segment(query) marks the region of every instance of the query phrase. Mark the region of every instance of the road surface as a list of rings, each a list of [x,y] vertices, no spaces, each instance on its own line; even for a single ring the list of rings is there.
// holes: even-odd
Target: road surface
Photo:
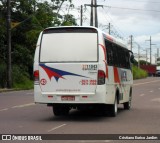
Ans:
[[[144,79],[134,81],[133,89],[133,93],[132,108],[130,111],[124,110],[120,104],[117,117],[109,117],[99,116],[92,112],[83,112],[72,110],[68,116],[54,117],[51,107],[47,107],[46,105],[34,104],[33,95],[33,90],[19,91],[6,92],[0,93],[0,134],[56,134],[79,134],[81,137],[81,134],[125,134],[160,134],[160,77],[152,77]],[[133,142],[133,141],[123,140],[124,141],[106,140],[83,140],[79,140],[67,141],[58,140],[46,141],[37,141],[40,142],[51,142],[55,143],[66,142],[74,142],[78,143],[89,142],[95,142],[99,143],[104,142],[114,143],[121,142]],[[152,142],[150,141],[135,141],[136,142]],[[160,141],[151,141],[156,143]],[[2,142],[8,142],[7,140]]]

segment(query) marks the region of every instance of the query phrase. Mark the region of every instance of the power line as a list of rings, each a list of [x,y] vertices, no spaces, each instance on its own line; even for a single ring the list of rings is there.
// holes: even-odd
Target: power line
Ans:
[[[126,10],[126,9],[129,10],[144,11],[156,12],[160,12],[159,10],[152,10],[138,9],[131,8],[117,7],[111,6],[103,5],[104,7],[111,8],[121,9]]]
[[[141,1],[133,0],[135,1],[131,0],[125,0],[126,1],[138,2],[142,2],[145,3],[149,1]],[[148,3],[160,3],[160,2],[154,1],[151,2],[151,1]],[[124,1],[124,0],[123,0],[123,1]]]
[[[122,34],[124,38],[125,36],[123,35],[125,35],[118,27],[114,21],[111,17],[112,16],[108,15],[106,11],[104,10],[106,9],[102,9],[104,12],[105,13],[104,16],[107,21],[112,23],[113,24],[113,28],[114,28],[116,32],[110,32],[114,34],[114,36],[123,37],[121,36]],[[116,33],[118,33],[118,30],[120,34],[121,32],[121,35]],[[109,17],[110,21],[108,19]],[[107,16],[106,17],[106,15],[107,15]]]

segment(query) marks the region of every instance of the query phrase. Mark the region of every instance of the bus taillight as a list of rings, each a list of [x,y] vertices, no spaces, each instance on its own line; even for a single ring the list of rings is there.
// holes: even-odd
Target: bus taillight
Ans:
[[[102,70],[98,70],[98,85],[106,84],[105,83],[105,72]]]
[[[37,71],[34,71],[34,84],[39,84],[39,70],[35,70]]]

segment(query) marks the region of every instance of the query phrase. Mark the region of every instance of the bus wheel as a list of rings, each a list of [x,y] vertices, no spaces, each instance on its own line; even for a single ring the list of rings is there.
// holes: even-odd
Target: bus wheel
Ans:
[[[116,96],[114,104],[110,106],[110,113],[111,117],[116,117],[118,110],[118,105],[117,98]]]
[[[55,116],[66,115],[70,114],[69,113],[69,107],[63,106],[53,106],[53,112]]]
[[[61,111],[59,107],[57,106],[53,106],[53,112],[55,116],[60,116],[61,115]]]
[[[132,96],[130,91],[129,100],[129,101],[123,104],[124,106],[125,111],[126,110],[130,110],[131,106]]]
[[[70,111],[69,107],[63,107],[63,110],[61,112],[62,115],[66,115],[66,117],[69,113],[69,109]]]

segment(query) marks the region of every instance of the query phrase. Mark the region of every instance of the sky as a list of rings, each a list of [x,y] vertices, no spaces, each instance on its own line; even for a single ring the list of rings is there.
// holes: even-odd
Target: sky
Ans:
[[[99,28],[107,33],[108,33],[108,29],[107,28],[109,23],[111,23],[111,34],[116,37],[123,37],[124,41],[129,45],[130,41],[130,35],[133,35],[133,51],[135,54],[138,53],[138,43],[140,46],[140,52],[139,52],[142,57],[145,57],[146,53],[146,49],[147,50],[147,54],[148,62],[150,61],[149,52],[150,54],[150,44],[149,40],[151,35],[152,43],[152,56],[152,63],[155,63],[155,54],[157,54],[158,48],[160,52],[160,8],[159,10],[160,4],[160,0],[97,0],[97,4],[99,5],[103,5],[103,9],[102,7],[98,7],[98,18]],[[69,14],[70,13],[76,16],[76,18],[80,19],[80,5],[89,4],[91,3],[91,0],[71,0],[74,5],[74,9],[70,10]],[[85,26],[89,26],[90,24],[90,7],[84,7],[83,20],[83,25]],[[79,24],[79,20],[76,22]]]

